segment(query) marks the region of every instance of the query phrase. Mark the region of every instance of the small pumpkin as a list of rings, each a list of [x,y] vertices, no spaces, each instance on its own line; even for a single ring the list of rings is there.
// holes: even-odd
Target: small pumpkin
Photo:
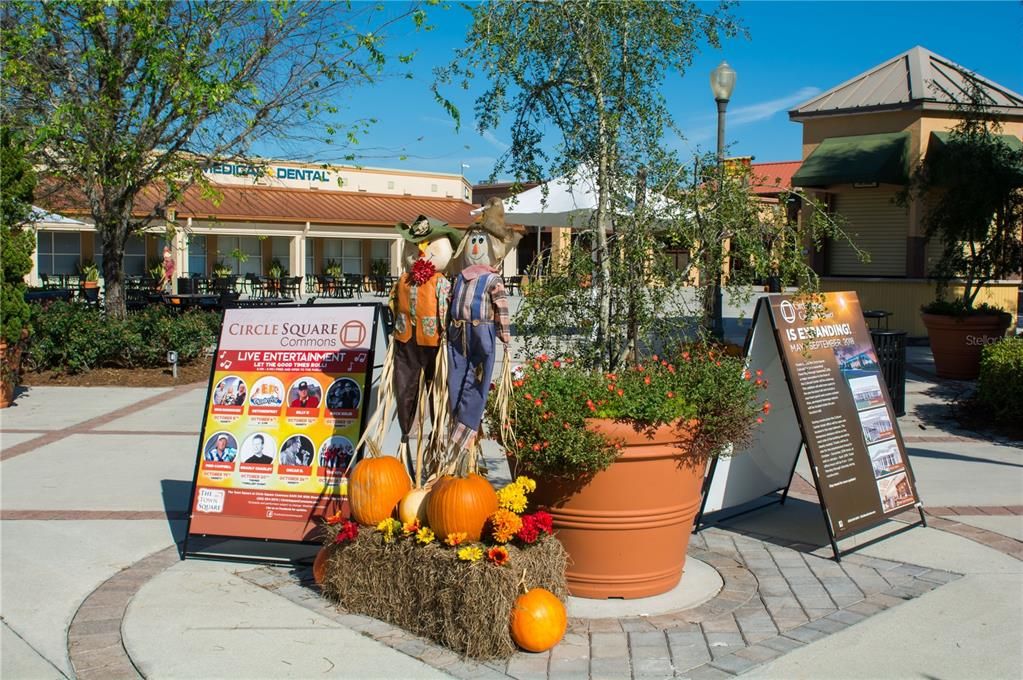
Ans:
[[[330,550],[325,546],[320,549],[315,558],[312,568],[314,580],[316,584],[322,586],[325,579],[327,566],[330,555]]]
[[[513,641],[524,650],[531,652],[543,652],[555,646],[564,636],[567,626],[567,613],[561,601],[551,591],[541,588],[535,588],[521,595],[516,599],[511,613],[510,630]]]
[[[427,525],[427,515],[426,511],[427,507],[425,501],[428,495],[428,490],[421,488],[414,488],[406,493],[398,504],[398,514],[399,518],[403,524],[410,524],[418,519],[423,526]]]
[[[391,516],[397,504],[413,485],[405,467],[397,458],[390,456],[378,456],[363,459],[356,464],[349,479],[348,490],[352,516],[356,522],[363,525],[374,526],[384,519]]]
[[[464,532],[470,541],[479,541],[488,518],[498,509],[498,500],[496,492],[490,482],[478,474],[473,473],[465,477],[444,476],[439,479],[427,497],[427,514],[429,525],[436,535],[442,539],[450,534]]]

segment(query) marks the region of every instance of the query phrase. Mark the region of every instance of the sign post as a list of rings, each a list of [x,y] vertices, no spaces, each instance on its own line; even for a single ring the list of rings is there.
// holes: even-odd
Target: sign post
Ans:
[[[722,474],[720,465],[713,467],[708,476],[705,506],[708,512],[734,506],[789,487],[800,446],[792,445],[796,435],[805,447],[836,560],[841,557],[837,541],[885,522],[893,513],[915,506],[920,513],[921,523],[927,525],[884,378],[855,292],[835,292],[816,297],[813,311],[805,300],[786,295],[765,297],[758,303],[749,353],[751,367],[764,360],[764,374],[770,377],[768,397],[775,408],[753,449],[734,459]],[[777,377],[784,377],[788,395],[769,391]],[[768,321],[776,344],[773,353],[767,350]],[[774,470],[772,475],[749,476],[750,468]],[[778,471],[790,464],[788,479],[781,485]]]
[[[189,519],[184,552],[189,555],[189,540],[195,537],[260,540],[287,543],[312,543],[319,530],[319,519],[339,510],[347,488],[343,475],[365,425],[373,365],[373,347],[377,335],[378,305],[349,305],[225,310],[207,396],[193,479]],[[262,551],[250,542],[253,553]]]

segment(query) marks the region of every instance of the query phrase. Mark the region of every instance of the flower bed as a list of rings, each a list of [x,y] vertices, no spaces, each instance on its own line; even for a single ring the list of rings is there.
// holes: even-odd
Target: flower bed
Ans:
[[[402,537],[389,536],[388,532],[364,528],[346,541],[334,542],[340,532],[352,533],[352,522],[324,526],[329,554],[322,585],[324,595],[350,612],[372,616],[434,641],[468,657],[480,659],[507,658],[517,650],[508,628],[512,607],[524,584],[529,588],[546,588],[563,600],[567,595],[564,577],[567,557],[560,543],[553,536],[543,535],[530,545],[502,545],[508,554],[473,560],[466,550],[480,550],[480,557],[493,550],[480,546],[453,548],[434,540],[425,544],[413,534]]]

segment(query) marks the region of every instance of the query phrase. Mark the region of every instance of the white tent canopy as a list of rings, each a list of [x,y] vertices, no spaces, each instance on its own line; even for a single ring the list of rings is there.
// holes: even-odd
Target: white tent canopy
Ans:
[[[563,227],[585,225],[597,204],[597,194],[596,183],[593,173],[585,165],[579,165],[571,175],[559,178],[533,188],[506,199],[506,220],[510,223],[541,227]]]
[[[74,225],[85,226],[87,223],[50,212],[37,206],[33,206],[30,213],[29,221],[36,225],[52,225],[56,224],[69,226]]]
[[[545,183],[506,199],[506,219],[509,223],[540,227],[584,227],[597,207],[598,196],[595,172],[588,166],[582,163],[572,174]],[[650,192],[647,199],[657,210],[668,209],[669,201],[661,195]]]

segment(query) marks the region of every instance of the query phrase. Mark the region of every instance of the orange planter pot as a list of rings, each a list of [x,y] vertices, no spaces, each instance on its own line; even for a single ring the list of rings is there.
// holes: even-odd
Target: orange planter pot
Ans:
[[[601,419],[587,420],[587,427],[609,437],[626,440],[625,449],[608,469],[581,480],[540,479],[530,500],[533,506],[547,506],[553,518],[556,534],[571,558],[566,575],[569,590],[573,596],[599,599],[648,597],[669,591],[677,585],[682,574],[694,519],[700,505],[705,462],[687,457],[687,444],[692,438],[691,432],[664,425],[649,437],[627,425]]]
[[[979,374],[981,351],[984,346],[1000,339],[1004,336],[1011,320],[1009,315],[988,315],[960,317],[930,314],[922,314],[922,320],[927,328],[937,375],[943,378],[966,380],[977,378]]]

